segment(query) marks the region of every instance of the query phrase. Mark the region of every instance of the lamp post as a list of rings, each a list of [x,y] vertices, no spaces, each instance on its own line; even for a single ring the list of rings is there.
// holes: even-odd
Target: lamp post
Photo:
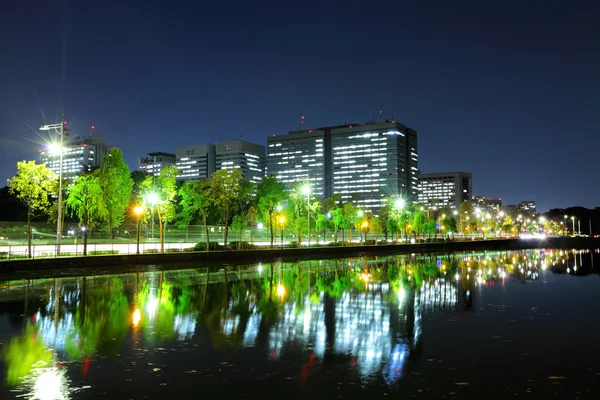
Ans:
[[[402,218],[402,213],[404,205],[404,200],[401,198],[399,198],[395,200],[394,205],[397,210],[399,210],[398,225],[399,225]],[[397,228],[396,231],[396,242],[399,243],[398,230]]]
[[[307,206],[308,224],[307,229],[308,227],[308,237],[307,241],[308,243],[308,247],[310,247],[310,185],[311,184],[307,183],[302,187],[302,193],[307,196]]]
[[[56,255],[59,256],[62,236],[62,205],[63,201],[62,184],[62,169],[63,163],[64,123],[64,110],[61,115],[61,123],[59,124],[44,125],[39,128],[40,130],[47,131],[54,129],[60,136],[59,163],[59,182],[58,205],[57,227],[56,250]],[[60,132],[57,130],[60,129]]]
[[[361,223],[361,227],[364,231],[365,238],[364,241],[364,245],[366,245],[367,240],[367,236],[369,225],[369,223],[367,219],[366,219]]]
[[[135,207],[134,211],[137,216],[137,239],[136,254],[140,254],[140,248],[139,250],[140,244],[140,223],[141,217],[144,211],[143,207],[139,206],[138,206],[136,207]]]
[[[564,215],[563,224],[563,230],[566,235],[566,221],[568,217],[567,215]]]
[[[575,233],[575,216],[571,216],[572,224],[573,228],[572,230],[574,235]]]

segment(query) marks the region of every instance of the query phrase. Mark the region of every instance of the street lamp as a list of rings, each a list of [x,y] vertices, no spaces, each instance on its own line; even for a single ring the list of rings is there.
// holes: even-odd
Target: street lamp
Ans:
[[[573,226],[573,234],[575,234],[575,216],[571,216],[571,218]]]
[[[302,188],[301,190],[303,194],[307,196],[307,205],[308,225],[308,245],[310,248],[310,191],[311,193],[310,184],[306,183]]]
[[[62,184],[62,167],[63,163],[64,123],[64,112],[62,112],[61,117],[61,124],[42,125],[39,129],[45,131],[53,130],[60,135],[59,163],[59,182],[58,205],[57,231],[56,254],[58,257],[60,254],[60,250],[62,235],[62,205],[63,201]],[[56,146],[54,145],[54,150],[56,150]]]
[[[144,211],[143,207],[139,206],[135,207],[134,212],[137,216],[137,241],[136,254],[140,254],[140,249],[139,251],[140,243],[140,223],[141,217]]]
[[[563,230],[566,235],[566,221],[568,217],[567,215],[564,215],[563,224]]]
[[[152,215],[152,220],[151,227],[152,225],[151,232],[151,236],[154,240],[154,207],[157,205],[159,201],[159,197],[157,193],[153,192],[147,195],[147,200],[152,206],[153,207],[151,215]]]

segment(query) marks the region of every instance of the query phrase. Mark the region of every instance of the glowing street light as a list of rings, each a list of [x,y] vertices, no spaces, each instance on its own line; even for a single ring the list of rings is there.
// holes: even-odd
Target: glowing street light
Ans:
[[[144,212],[144,208],[140,206],[136,206],[134,209],[134,213],[136,214],[137,218],[137,241],[136,254],[140,254],[140,249],[139,251],[140,243],[140,223],[141,217]]]
[[[39,128],[40,130],[47,131],[53,130],[60,135],[60,144],[58,149],[56,149],[56,145],[51,146],[56,150],[54,151],[58,150],[59,158],[59,182],[58,205],[56,249],[56,255],[59,256],[62,236],[62,210],[63,204],[62,181],[63,154],[64,132],[64,127],[65,123],[64,118],[64,110],[61,116],[61,123],[59,124],[44,125]]]
[[[399,198],[397,199],[396,199],[394,204],[396,208],[397,209],[402,210],[404,206],[404,200],[400,198]]]
[[[141,320],[141,311],[138,309],[140,308],[136,308],[132,315],[132,322],[134,327],[138,327]]]

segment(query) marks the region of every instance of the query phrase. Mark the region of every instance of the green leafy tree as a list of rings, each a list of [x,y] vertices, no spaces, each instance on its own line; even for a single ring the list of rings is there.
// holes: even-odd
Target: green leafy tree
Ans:
[[[331,212],[332,214],[332,222],[334,229],[334,240],[337,242],[338,233],[341,228],[342,230],[343,235],[344,233],[345,226],[344,224],[345,220],[344,218],[343,209],[341,208],[336,208]],[[344,236],[343,236],[342,240],[344,240]]]
[[[277,206],[281,204],[287,197],[285,191],[285,187],[282,183],[278,182],[274,175],[269,175],[261,180],[257,187],[257,191],[256,195],[258,211],[268,223],[268,225],[270,232],[271,246],[274,245],[274,217]]]
[[[238,250],[242,250],[243,232],[244,230],[247,226],[247,220],[244,214],[241,215],[239,214],[234,216],[232,222],[231,227],[234,232],[239,232]]]
[[[17,163],[17,174],[12,178],[8,180],[8,184],[10,193],[19,199],[27,208],[27,226],[28,248],[28,255],[30,258],[32,254],[31,245],[32,238],[31,227],[31,219],[32,215],[38,212],[47,212],[50,206],[49,196],[53,193],[57,192],[57,187],[58,177],[49,167],[44,164],[37,164],[33,161],[22,161]]]
[[[423,231],[424,224],[426,223],[426,213],[422,211],[416,211],[413,216],[412,225],[413,232],[414,232],[416,236],[420,236]]]
[[[181,211],[179,215],[180,221],[183,226],[189,226],[198,216],[203,223],[205,231],[205,236],[206,250],[209,251],[209,232],[207,222],[209,215],[210,208],[213,203],[210,190],[210,179],[203,179],[197,182],[189,180],[185,182],[180,188],[178,193],[181,198],[180,207],[181,205]]]
[[[211,195],[215,204],[220,211],[222,220],[225,225],[224,244],[226,247],[228,240],[228,236],[231,219],[235,212],[237,207],[240,194],[242,176],[242,172],[238,169],[217,170],[212,176]]]
[[[84,174],[75,179],[74,185],[70,188],[68,197],[66,201],[67,206],[71,211],[71,215],[75,214],[79,220],[79,226],[84,226],[83,237],[84,241],[83,256],[87,255],[87,246],[88,232],[92,226],[104,220],[108,217],[108,210],[103,196],[104,194],[100,178],[95,174]]]
[[[326,233],[327,229],[330,225],[331,221],[326,214],[317,214],[316,223],[316,227],[319,232],[323,232],[324,238],[325,238],[327,234]],[[319,235],[317,235],[317,244],[319,240]]]
[[[384,227],[382,220],[379,218],[372,218],[370,221],[370,230],[375,236],[376,245],[378,241],[378,236],[383,233],[383,225]]]
[[[252,205],[248,208],[248,209],[246,213],[246,217],[247,221],[250,223],[250,240],[252,244],[253,242],[253,233],[255,224],[256,224],[258,213],[257,209]]]
[[[130,174],[129,168],[123,158],[123,154],[121,150],[113,147],[103,159],[104,165],[99,171],[99,175],[101,180],[104,196],[104,200],[107,209],[108,215],[106,219],[107,223],[107,230],[110,234],[111,238],[114,238],[114,229],[119,227],[125,217],[131,198],[134,182]]]
[[[380,208],[379,215],[379,219],[382,230],[385,236],[385,240],[389,239],[388,238],[388,234],[394,232],[389,232],[387,228],[389,227],[388,222],[393,216],[392,210],[390,206],[387,204]]]
[[[431,235],[435,235],[437,232],[436,223],[433,219],[422,224],[422,230],[423,234]]]
[[[358,211],[355,207],[352,201],[347,201],[349,202],[344,203],[343,208],[344,225],[348,229],[349,233],[349,241],[352,242],[352,237],[353,229],[356,217],[357,217]]]
[[[152,207],[158,213],[159,227],[160,251],[164,253],[164,228],[166,224],[172,221],[175,217],[175,207],[174,202],[177,191],[177,185],[176,178],[178,170],[175,166],[171,165],[163,167],[158,176],[147,176],[141,184],[146,199],[151,203]]]

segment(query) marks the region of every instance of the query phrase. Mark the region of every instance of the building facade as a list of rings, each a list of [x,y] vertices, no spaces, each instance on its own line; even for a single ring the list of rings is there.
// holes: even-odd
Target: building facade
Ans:
[[[536,214],[537,210],[535,201],[529,201],[522,201],[518,204],[517,209],[528,215],[532,216]]]
[[[498,213],[502,208],[502,198],[493,198],[482,196],[473,196],[473,202],[472,200],[474,206],[479,208],[486,212],[491,212]]]
[[[209,144],[202,145],[195,145],[176,148],[176,165],[179,170],[177,177],[178,180],[192,180],[196,181],[209,177],[215,172],[216,158],[215,145]]]
[[[465,201],[470,202],[472,198],[472,174],[464,172],[443,172],[441,173],[420,174],[419,179],[419,186],[418,203],[423,205],[428,208],[438,207],[439,208],[445,208],[458,209],[461,203]]]
[[[150,152],[147,157],[139,158],[139,170],[140,170],[152,175],[157,176],[164,167],[170,165],[176,165],[176,158],[175,154],[163,152]]]
[[[416,199],[418,191],[418,152],[416,131],[394,121],[382,120],[360,124],[352,124],[296,131],[281,135],[274,135],[267,138],[267,174],[274,174],[279,181],[287,185],[297,181],[310,182],[312,194],[324,198],[340,193],[343,201],[353,200],[360,209],[377,213],[383,204],[384,198],[390,196],[399,196]]]
[[[243,178],[254,183],[260,182],[264,176],[265,172],[265,147],[261,145],[239,140],[234,141],[220,142],[216,144],[215,154],[216,166],[216,170],[229,169],[240,169],[242,173]]]
[[[62,173],[64,178],[72,179],[78,176],[82,173],[87,173],[103,166],[103,159],[110,149],[106,144],[105,138],[97,136],[79,137],[66,137],[63,146],[63,156]],[[60,149],[50,146],[40,150],[40,159],[41,163],[45,163],[50,169],[58,175],[60,170]]]

